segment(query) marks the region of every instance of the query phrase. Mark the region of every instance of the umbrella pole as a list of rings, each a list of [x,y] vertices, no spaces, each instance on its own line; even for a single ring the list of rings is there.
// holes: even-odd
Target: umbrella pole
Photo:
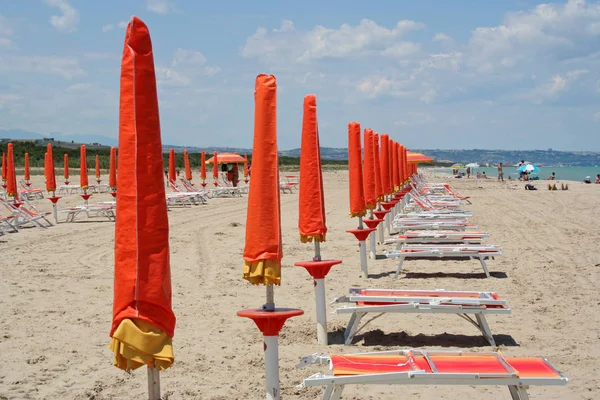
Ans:
[[[391,221],[390,223],[391,217],[391,213],[392,215],[391,209],[390,212],[385,215],[386,229],[387,227],[388,235],[392,234],[391,233]],[[389,201],[389,197],[387,196],[385,197],[388,198],[384,201]],[[382,243],[383,242],[383,238],[381,238]]]
[[[384,240],[383,224],[381,223],[380,223],[377,228],[378,235],[380,244],[383,244]],[[381,204],[379,201],[378,206],[378,211],[381,211],[382,209]]]
[[[360,258],[361,262],[361,268],[364,279],[368,277],[367,255],[366,252],[366,242],[366,240],[359,241]],[[364,229],[363,224],[362,216],[358,217],[359,224],[358,229],[360,230]]]
[[[325,282],[323,277],[318,279],[314,279],[314,285],[316,304],[317,332],[318,343],[321,344],[328,345],[327,324],[325,293]],[[321,261],[320,247],[320,243],[315,239],[315,256],[313,261]]]
[[[53,216],[55,220],[55,223],[58,224],[57,211],[57,202],[55,201],[53,201]],[[52,193],[52,197],[55,198],[56,198],[56,194],[54,190]]]
[[[160,391],[160,377],[158,369],[153,365],[147,367],[148,377],[148,388],[149,400],[161,400]]]
[[[369,255],[371,259],[375,259],[376,257],[376,234],[374,230],[369,236],[370,242],[370,255]],[[369,209],[369,217],[370,219],[374,219],[373,209]]]

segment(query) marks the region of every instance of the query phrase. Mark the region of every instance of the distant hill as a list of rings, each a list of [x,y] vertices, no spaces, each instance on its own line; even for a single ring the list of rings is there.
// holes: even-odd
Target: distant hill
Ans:
[[[436,162],[467,163],[475,162],[481,165],[489,164],[495,165],[501,162],[508,165],[514,165],[522,159],[536,164],[550,166],[600,166],[600,152],[577,152],[549,150],[491,150],[481,149],[459,150],[427,149],[410,149],[425,154],[434,158]],[[0,142],[5,142],[9,139],[16,140],[36,140],[38,144],[43,144],[53,137],[55,146],[74,148],[83,143],[92,148],[101,149],[107,146],[117,146],[117,140],[105,136],[97,135],[69,134],[51,133],[43,134],[18,130],[0,130]],[[246,154],[251,155],[252,149],[246,148],[224,147],[216,147],[176,146],[165,144],[162,152],[167,152],[172,148],[178,153],[182,153],[185,148],[191,153],[198,153],[203,150],[208,153],[217,152],[235,152],[241,155]],[[321,157],[326,160],[347,160],[347,148],[321,147]],[[300,157],[300,148],[279,151],[282,157]]]

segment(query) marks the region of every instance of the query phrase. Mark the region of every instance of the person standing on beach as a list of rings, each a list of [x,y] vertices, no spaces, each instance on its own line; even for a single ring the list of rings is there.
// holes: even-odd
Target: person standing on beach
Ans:
[[[497,168],[498,172],[498,181],[500,181],[504,182],[503,173],[503,163],[499,163]]]

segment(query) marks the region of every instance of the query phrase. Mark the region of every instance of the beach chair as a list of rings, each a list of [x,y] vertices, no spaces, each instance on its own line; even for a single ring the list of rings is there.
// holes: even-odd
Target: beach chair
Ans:
[[[63,210],[60,212],[66,214],[66,222],[75,222],[77,217],[83,214],[90,218],[106,218],[113,223],[116,219],[116,203],[112,202],[108,202],[106,203],[100,203],[76,206],[77,207],[71,207]]]
[[[424,230],[464,231],[477,229],[477,225],[469,223],[464,219],[416,219],[402,218],[404,219],[393,220],[392,223],[393,228],[399,233],[402,233],[407,231]]]
[[[472,212],[470,212],[459,210],[449,210],[442,212],[433,212],[429,211],[417,212],[413,212],[399,213],[395,215],[394,220],[398,220],[406,218],[411,219],[466,219],[472,217]]]
[[[169,186],[170,186],[174,193],[176,193],[181,196],[188,196],[191,203],[196,205],[201,204],[206,204],[205,194],[199,191],[188,191],[184,189],[179,187],[176,182],[169,182]]]
[[[82,193],[82,188],[78,185],[69,185],[63,184],[65,185],[58,185],[56,193],[59,194],[69,194]]]
[[[395,277],[399,276],[405,259],[419,259],[442,260],[454,259],[455,260],[478,259],[485,273],[486,277],[490,277],[486,262],[487,259],[494,259],[494,257],[502,255],[502,250],[500,246],[483,244],[461,244],[457,245],[447,244],[408,244],[402,246],[400,250],[385,253],[386,257],[391,258],[399,258],[399,262]]]
[[[185,208],[187,207],[191,207],[195,204],[193,199],[195,197],[184,193],[180,193],[174,192],[176,193],[166,193],[166,199],[167,207],[180,206]]]
[[[384,244],[397,244],[397,249],[399,249],[405,244],[480,244],[484,238],[491,236],[487,232],[469,231],[433,231],[407,231],[400,235],[393,236],[385,241]]]
[[[11,214],[11,216],[4,216],[0,215],[0,230],[2,230],[2,233],[9,232],[17,233],[18,231],[17,227],[13,224],[11,220],[15,219],[14,218]]]
[[[27,186],[23,180],[20,180],[19,183],[21,187],[21,189],[19,189],[19,197],[21,198],[25,198],[29,200],[42,199],[44,198],[44,194],[42,189],[32,189],[28,187]]]
[[[218,180],[214,180],[215,187],[210,189],[211,197],[241,197],[242,195],[240,189],[236,187],[224,185]]]
[[[180,180],[183,187],[181,191],[190,193],[194,193],[201,197],[204,203],[210,198],[210,194],[207,192],[202,188],[198,188],[191,182],[184,178],[181,178]]]
[[[503,357],[499,352],[479,353],[456,351],[429,351],[412,349],[342,355],[331,355],[315,354],[302,358],[298,368],[313,364],[329,366],[331,372],[327,374],[318,373],[304,379],[300,387],[324,386],[322,400],[339,400],[346,385],[434,385],[507,386],[513,400],[529,400],[527,390],[532,386],[565,386],[569,381],[547,359],[540,357]],[[407,397],[405,392],[397,398]]]
[[[22,205],[19,208],[19,210],[25,213],[32,218],[38,218],[41,223],[45,223],[46,227],[54,226],[46,217],[53,215],[51,211],[44,212],[39,210],[31,201],[26,198],[21,198]]]
[[[9,219],[14,228],[20,228],[29,225],[45,228],[52,226],[52,223],[47,220],[45,216],[52,213],[42,214],[23,208],[18,207],[8,201],[0,199],[0,204],[10,213],[5,218]]]
[[[486,319],[486,315],[493,314],[510,314],[511,312],[506,301],[500,298],[496,293],[488,292],[464,291],[429,290],[400,290],[351,288],[349,296],[344,296],[334,300],[333,304],[346,303],[351,303],[335,310],[335,314],[352,314],[349,321],[344,334],[345,344],[349,345],[358,331],[362,318],[369,313],[376,313],[380,314],[363,325],[361,329],[376,318],[387,313],[447,314],[455,314],[474,325],[492,346],[496,344]]]

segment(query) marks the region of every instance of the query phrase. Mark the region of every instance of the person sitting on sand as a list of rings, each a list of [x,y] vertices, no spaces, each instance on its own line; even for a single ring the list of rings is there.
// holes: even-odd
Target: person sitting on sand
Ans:
[[[561,184],[561,190],[568,190],[568,184]]]
[[[481,173],[479,172],[478,171],[476,175],[477,179],[481,179],[482,177]]]
[[[596,178],[595,179],[595,184],[600,184],[600,174],[597,174]]]
[[[551,185],[553,184],[548,184],[548,190],[558,190],[556,184],[555,182],[555,184]]]
[[[590,176],[586,176],[586,177],[583,182],[587,184],[591,184],[591,178]]]
[[[481,178],[482,177],[484,179],[488,179],[488,178],[485,171],[483,171],[482,174]]]
[[[528,184],[525,185],[525,190],[537,190],[537,188],[533,185],[528,183]]]
[[[552,172],[551,176],[547,177],[546,180],[555,180],[556,178],[555,172]]]

